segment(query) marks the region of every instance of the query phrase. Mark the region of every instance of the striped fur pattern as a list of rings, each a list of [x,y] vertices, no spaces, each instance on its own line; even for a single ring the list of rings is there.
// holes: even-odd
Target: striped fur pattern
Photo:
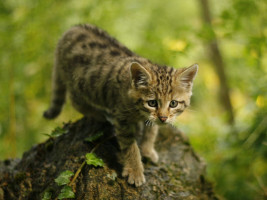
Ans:
[[[199,67],[195,64],[187,68],[175,69],[171,67],[158,65],[145,58],[140,57],[121,44],[115,39],[110,36],[104,31],[92,25],[78,25],[73,27],[64,34],[57,47],[55,57],[55,63],[53,71],[52,98],[50,108],[44,112],[44,117],[51,119],[58,116],[65,101],[66,92],[68,92],[74,108],[86,116],[90,116],[100,121],[108,120],[114,125],[114,129],[120,146],[123,159],[123,176],[128,177],[128,182],[137,186],[141,185],[145,182],[144,169],[141,160],[141,155],[149,158],[154,162],[158,162],[158,156],[154,148],[154,142],[156,138],[158,130],[158,125],[170,123],[189,106],[192,93],[193,80]],[[140,130],[140,123],[143,124],[143,138],[140,145],[140,151],[135,138],[136,133]]]

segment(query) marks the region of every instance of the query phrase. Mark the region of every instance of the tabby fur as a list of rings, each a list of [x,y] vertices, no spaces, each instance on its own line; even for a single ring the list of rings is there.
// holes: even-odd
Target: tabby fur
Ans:
[[[129,183],[139,186],[145,183],[144,170],[141,159],[141,155],[148,158],[153,162],[158,162],[158,156],[155,150],[154,145],[158,130],[158,126],[174,122],[175,117],[183,112],[185,108],[189,106],[192,93],[193,80],[198,70],[198,65],[196,64],[186,68],[175,69],[171,67],[163,66],[153,63],[149,60],[139,56],[110,36],[104,31],[92,25],[78,25],[73,27],[65,33],[58,43],[55,55],[55,64],[53,69],[51,106],[48,110],[44,112],[44,117],[51,119],[57,117],[60,113],[66,97],[67,90],[74,108],[86,116],[90,116],[99,121],[105,121],[107,120],[113,124],[115,132],[121,151],[123,163],[123,170],[122,175],[128,178]],[[135,136],[140,128],[139,124],[143,124],[143,138],[138,147]]]

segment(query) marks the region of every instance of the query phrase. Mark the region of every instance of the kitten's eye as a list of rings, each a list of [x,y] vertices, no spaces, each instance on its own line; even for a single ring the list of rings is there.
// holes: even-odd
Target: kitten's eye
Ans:
[[[150,100],[147,102],[150,107],[157,107],[157,101],[155,100]]]
[[[172,108],[173,108],[177,107],[178,103],[178,101],[173,100],[171,101],[169,106]]]

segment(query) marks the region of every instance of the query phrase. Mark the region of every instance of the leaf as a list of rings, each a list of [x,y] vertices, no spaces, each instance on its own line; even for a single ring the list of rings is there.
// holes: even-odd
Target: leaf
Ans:
[[[103,136],[103,132],[99,132],[86,138],[85,141],[92,142],[98,139],[102,136]]]
[[[69,186],[64,186],[61,190],[59,195],[58,198],[59,199],[71,198],[75,198],[75,193],[73,192],[71,187]]]
[[[74,175],[74,173],[68,170],[67,170],[63,172],[55,179],[55,181],[59,186],[68,184],[70,182],[70,178]]]
[[[43,133],[43,135],[48,136],[49,138],[53,137],[49,134],[45,133]]]
[[[51,134],[44,133],[42,134],[51,138],[54,138],[66,133],[68,131],[60,127],[56,127],[51,133]]]
[[[43,196],[42,200],[50,200],[52,196],[52,195],[51,191],[47,190],[47,192],[46,190]]]
[[[96,156],[94,153],[87,153],[86,156],[86,163],[89,165],[94,165],[96,167],[98,166],[103,167],[104,165],[104,163],[102,159],[97,157]]]
[[[50,136],[53,137],[57,137],[61,135],[66,133],[67,131],[60,127],[56,127],[52,132]]]

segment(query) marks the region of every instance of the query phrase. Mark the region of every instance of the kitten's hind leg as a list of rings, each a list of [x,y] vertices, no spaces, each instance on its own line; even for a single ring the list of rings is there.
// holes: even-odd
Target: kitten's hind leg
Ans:
[[[154,126],[145,126],[144,129],[143,137],[141,143],[141,150],[142,156],[143,156],[150,159],[153,163],[157,163],[158,161],[158,155],[154,147],[154,145],[158,132],[158,126],[156,125],[152,125]]]
[[[50,108],[46,110],[43,114],[44,117],[48,119],[52,119],[56,117],[60,114],[62,107],[65,101],[66,95],[66,86],[62,80],[59,73],[59,67],[56,63],[53,69],[52,80],[52,95]]]

